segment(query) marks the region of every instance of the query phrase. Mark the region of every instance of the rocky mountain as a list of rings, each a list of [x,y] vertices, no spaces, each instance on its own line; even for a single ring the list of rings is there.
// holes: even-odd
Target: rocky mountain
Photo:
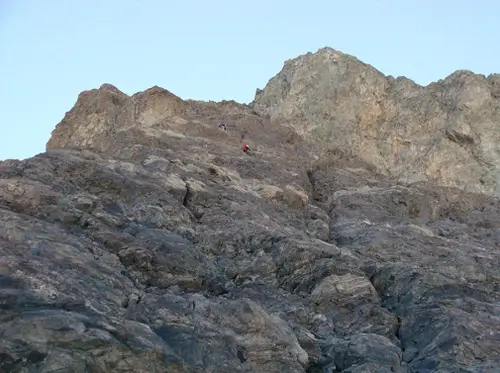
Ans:
[[[0,373],[111,372],[228,373],[237,372],[335,373],[399,372],[487,373],[500,371],[500,206],[496,176],[499,126],[495,94],[495,78],[458,72],[440,82],[421,88],[405,78],[393,79],[341,52],[325,49],[289,61],[250,105],[183,100],[159,86],[129,96],[109,84],[83,93],[52,134],[46,152],[29,159],[0,161]],[[251,146],[249,155],[241,151],[243,143]]]
[[[500,196],[500,74],[493,74],[487,77],[467,71],[457,71],[445,79],[423,87],[404,77],[387,77],[377,70],[353,57],[325,47],[314,54],[310,53],[286,62],[281,72],[269,81],[264,90],[257,92],[253,105],[257,113],[278,121],[290,124],[300,132],[324,139],[324,143],[359,157],[376,166],[380,173],[393,176],[405,183],[427,181],[458,188],[468,191]]]

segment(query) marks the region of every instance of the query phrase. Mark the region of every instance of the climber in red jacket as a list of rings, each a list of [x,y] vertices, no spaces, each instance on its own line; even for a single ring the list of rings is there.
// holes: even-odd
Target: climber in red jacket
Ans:
[[[243,152],[248,153],[246,152],[250,151],[250,147],[249,149],[248,145],[245,144],[243,147]]]

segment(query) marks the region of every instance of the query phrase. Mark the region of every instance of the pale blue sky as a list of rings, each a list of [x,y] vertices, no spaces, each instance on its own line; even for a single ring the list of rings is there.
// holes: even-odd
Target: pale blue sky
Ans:
[[[423,85],[445,77],[457,69],[467,69],[484,74],[500,72],[500,1],[484,0],[469,1],[459,0],[307,0],[142,0],[0,0],[0,159],[30,157],[43,151],[53,129],[74,104],[79,93],[110,82],[129,95],[157,84],[184,99],[214,100],[231,99],[246,103],[252,100],[256,88],[263,88],[267,81],[281,69],[285,60],[327,46],[355,56],[389,75],[404,75]]]

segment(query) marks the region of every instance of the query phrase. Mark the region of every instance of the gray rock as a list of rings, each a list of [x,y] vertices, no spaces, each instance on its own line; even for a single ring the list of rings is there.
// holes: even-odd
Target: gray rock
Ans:
[[[401,359],[401,350],[385,337],[375,334],[359,333],[351,336],[347,339],[341,339],[335,338],[330,341],[329,345],[326,349],[326,355],[332,359],[336,367],[342,371],[349,368],[353,372],[362,372],[367,371],[368,367],[374,371],[374,369],[380,369],[380,371],[398,371]]]
[[[109,84],[83,93],[54,132],[45,152],[27,160],[0,163],[0,372],[270,372],[310,373],[413,372],[485,373],[500,367],[500,202],[493,196],[492,167],[495,135],[487,131],[487,120],[496,120],[492,108],[498,77],[484,78],[462,72],[422,89],[406,79],[389,79],[340,52],[334,62],[329,49],[287,63],[284,72],[268,84],[251,107],[230,101],[216,102],[185,101],[157,86],[129,97]],[[343,135],[315,140],[297,133],[298,118],[318,118],[317,130],[340,129]],[[386,158],[394,149],[386,141],[391,130],[401,135],[401,165]],[[428,145],[431,137],[440,140],[428,148],[427,163],[418,163],[413,152]],[[405,176],[420,183],[402,184],[393,176],[403,170]],[[469,178],[482,170],[484,185]],[[254,150],[250,156],[241,151],[243,141]],[[304,103],[296,103],[300,86]],[[433,171],[437,165],[443,170],[439,178]],[[222,121],[228,126],[226,132],[217,127]],[[456,172],[461,162],[471,165]],[[412,141],[403,155],[407,137]],[[458,89],[452,84],[467,82]]]

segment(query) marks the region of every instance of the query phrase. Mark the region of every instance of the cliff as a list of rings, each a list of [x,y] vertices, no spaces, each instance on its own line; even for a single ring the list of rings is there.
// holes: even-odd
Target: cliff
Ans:
[[[23,372],[218,372],[317,373],[420,372],[479,373],[497,370],[500,365],[500,201],[495,197],[498,125],[494,88],[497,80],[459,71],[443,81],[421,88],[405,78],[391,79],[351,57],[329,49],[290,60],[252,103],[186,101],[157,86],[130,96],[110,84],[81,93],[76,103],[56,127],[44,153],[26,160],[0,163],[0,372]],[[242,153],[243,143],[251,146],[250,154]]]
[[[354,57],[329,48],[324,48],[314,54],[310,53],[286,62],[283,68],[266,86],[263,91],[258,91],[252,104],[256,112],[273,120],[291,124],[298,131],[311,136],[330,148],[339,148],[376,166],[379,171],[396,177],[400,182],[409,183],[427,181],[446,186],[456,187],[468,191],[500,196],[500,74],[494,74],[487,77],[467,71],[457,71],[444,79],[423,87],[404,77],[387,77],[373,67],[362,62]]]

